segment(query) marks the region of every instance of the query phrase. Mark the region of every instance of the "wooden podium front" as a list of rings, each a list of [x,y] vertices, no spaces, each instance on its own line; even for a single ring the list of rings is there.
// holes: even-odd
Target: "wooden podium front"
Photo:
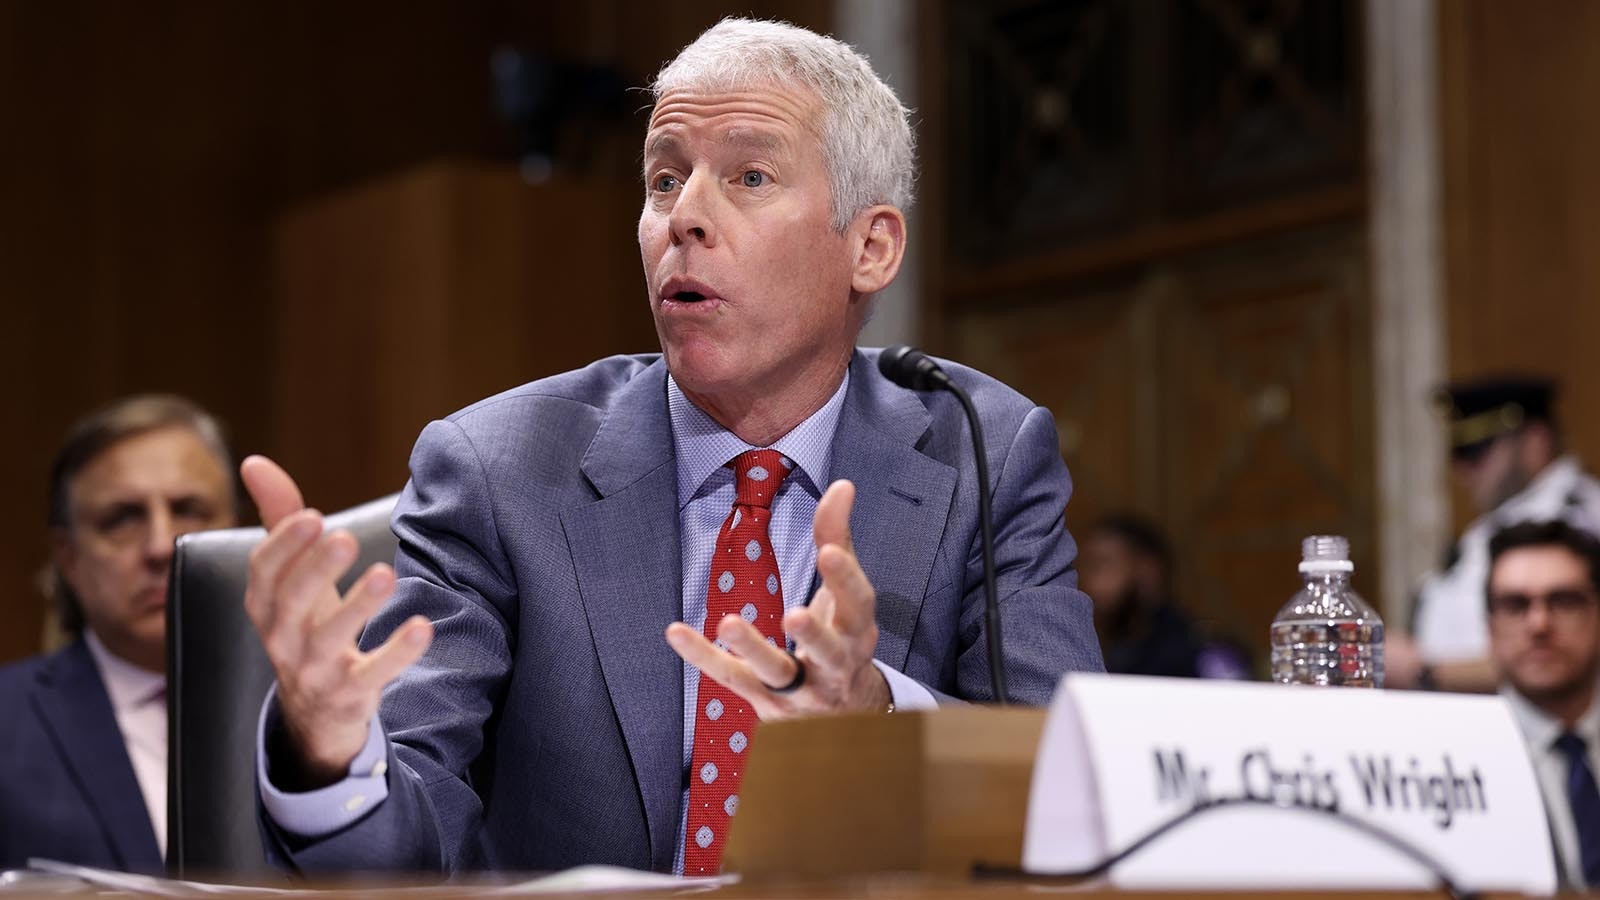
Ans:
[[[725,870],[747,877],[799,878],[901,871],[966,877],[975,862],[1019,866],[1033,762],[1045,716],[1043,709],[964,706],[928,712],[824,717],[762,723],[757,733],[725,855]]]

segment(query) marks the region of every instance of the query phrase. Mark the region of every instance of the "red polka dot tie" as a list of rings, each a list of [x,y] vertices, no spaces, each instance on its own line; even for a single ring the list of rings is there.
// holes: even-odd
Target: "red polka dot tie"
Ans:
[[[779,571],[769,536],[771,500],[793,465],[775,450],[747,451],[734,459],[736,497],[731,512],[720,530],[710,569],[704,628],[705,637],[716,642],[716,625],[726,614],[736,614],[755,625],[771,645],[786,646],[782,625],[783,605]],[[683,874],[693,876],[716,874],[719,870],[727,832],[739,802],[738,790],[758,717],[747,702],[721,684],[702,674],[698,687]]]

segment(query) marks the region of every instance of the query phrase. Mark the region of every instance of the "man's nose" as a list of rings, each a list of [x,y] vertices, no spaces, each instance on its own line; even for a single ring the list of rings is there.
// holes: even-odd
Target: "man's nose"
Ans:
[[[716,245],[718,237],[716,225],[716,209],[719,198],[715,179],[703,173],[692,173],[681,187],[669,218],[669,223],[674,245],[699,244],[708,247]]]
[[[1547,631],[1551,623],[1549,602],[1536,601],[1530,604],[1526,616],[1526,625],[1529,630],[1538,633]]]
[[[149,513],[149,527],[145,537],[144,556],[151,565],[164,566],[169,563],[173,554],[175,541],[178,533],[174,519],[169,510],[162,505],[156,505]]]

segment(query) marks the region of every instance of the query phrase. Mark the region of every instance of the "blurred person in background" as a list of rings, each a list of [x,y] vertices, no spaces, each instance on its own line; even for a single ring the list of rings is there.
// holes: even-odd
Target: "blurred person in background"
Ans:
[[[1600,527],[1600,483],[1586,473],[1578,460],[1564,451],[1561,431],[1553,415],[1555,387],[1551,380],[1533,377],[1494,377],[1450,384],[1437,392],[1436,403],[1448,422],[1453,476],[1480,514],[1453,546],[1442,569],[1427,576],[1415,602],[1412,636],[1392,628],[1386,647],[1388,686],[1479,692],[1494,691],[1498,680],[1488,652],[1488,629],[1480,594],[1489,569],[1489,538],[1512,523],[1560,519],[1592,532]]]
[[[1486,601],[1490,655],[1504,695],[1526,740],[1549,819],[1559,872],[1566,887],[1579,889],[1600,885],[1600,793],[1594,774],[1600,770],[1600,709],[1596,705],[1596,684],[1600,674],[1600,541],[1592,534],[1559,520],[1512,525],[1493,536],[1487,548],[1490,568]]]
[[[71,429],[53,461],[49,491],[53,594],[62,627],[75,639],[62,650],[0,668],[0,719],[7,735],[0,743],[0,869],[23,867],[31,856],[131,871],[162,872],[166,838],[167,730],[165,639],[167,585],[175,539],[186,532],[234,525],[237,501],[232,462],[217,421],[182,397],[149,395],[125,399],[83,419]]]
[[[1172,582],[1172,558],[1169,544],[1155,525],[1132,516],[1116,515],[1098,521],[1083,544],[1080,560],[1082,589],[1093,599],[1095,623],[1108,673],[1238,679],[1250,677],[1248,656],[1231,643],[1210,638],[1177,602]]]

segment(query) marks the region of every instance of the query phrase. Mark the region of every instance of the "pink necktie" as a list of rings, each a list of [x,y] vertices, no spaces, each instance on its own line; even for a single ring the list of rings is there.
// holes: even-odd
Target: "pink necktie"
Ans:
[[[769,537],[770,503],[793,465],[775,450],[752,450],[734,458],[736,498],[732,509],[719,534],[709,573],[704,634],[715,642],[717,622],[731,612],[756,625],[768,642],[783,648],[786,644],[781,622],[784,609],[778,567]],[[738,790],[757,718],[747,702],[721,684],[703,674],[699,682],[691,769],[684,866],[684,875],[695,876],[718,874],[729,825],[739,802]]]

